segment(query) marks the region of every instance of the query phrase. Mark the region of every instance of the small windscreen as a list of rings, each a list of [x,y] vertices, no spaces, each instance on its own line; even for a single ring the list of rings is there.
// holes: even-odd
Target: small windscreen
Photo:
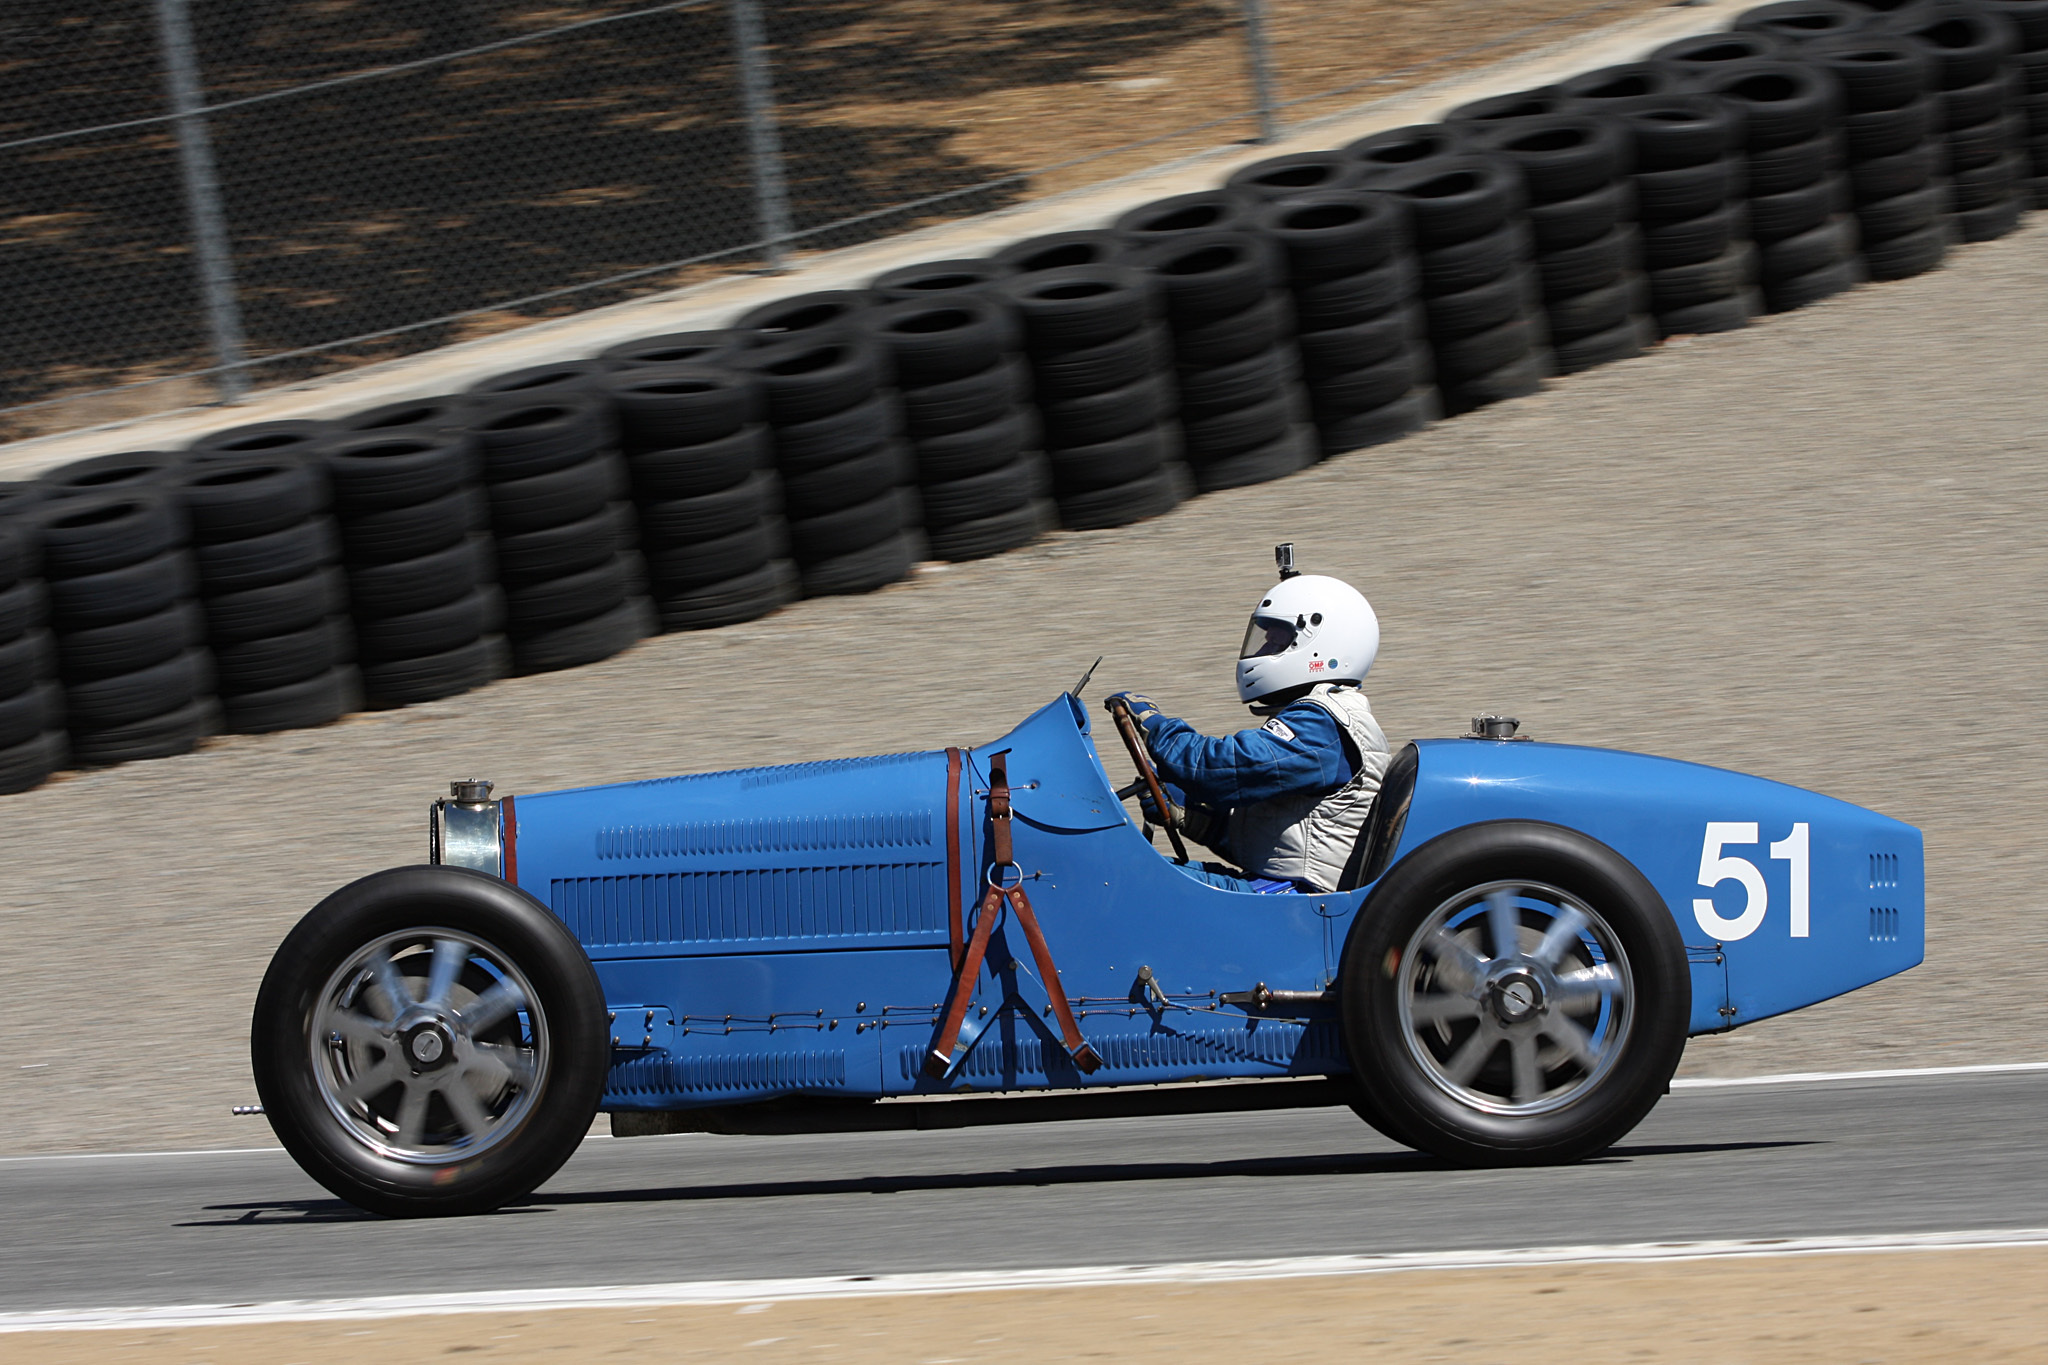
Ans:
[[[1296,626],[1290,621],[1275,618],[1254,616],[1249,623],[1240,658],[1262,657],[1280,654],[1293,643],[1296,637]]]

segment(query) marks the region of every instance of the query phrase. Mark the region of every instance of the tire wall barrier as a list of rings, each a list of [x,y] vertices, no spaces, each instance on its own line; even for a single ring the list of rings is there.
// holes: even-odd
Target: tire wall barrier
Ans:
[[[1440,121],[1246,165],[1215,190],[1140,204],[1108,227],[1036,237],[982,258],[919,262],[852,289],[798,294],[746,312],[721,330],[658,335],[329,422],[285,421],[229,428],[180,451],[102,455],[0,487],[0,794],[29,790],[59,769],[186,753],[210,735],[319,726],[353,710],[448,698],[500,677],[599,662],[654,632],[739,624],[806,596],[869,592],[906,577],[920,559],[977,559],[1024,546],[1050,528],[1105,529],[1165,514],[1191,495],[1267,481],[1543,385],[1547,378],[1639,354],[1660,336],[1728,331],[1852,288],[1934,270],[1960,245],[2001,237],[2048,200],[2048,0],[1779,0],[1633,62],[1458,107]]]

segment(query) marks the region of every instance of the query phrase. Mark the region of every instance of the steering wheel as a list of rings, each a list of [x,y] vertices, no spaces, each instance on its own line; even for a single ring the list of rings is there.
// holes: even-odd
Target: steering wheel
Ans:
[[[1189,860],[1174,814],[1128,706],[1119,696],[1107,699],[1106,705],[1136,767],[1139,780],[1153,802],[1178,861],[1185,865]]]

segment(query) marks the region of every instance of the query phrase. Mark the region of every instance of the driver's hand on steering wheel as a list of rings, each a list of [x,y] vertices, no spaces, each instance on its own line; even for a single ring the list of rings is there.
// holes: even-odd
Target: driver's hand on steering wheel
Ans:
[[[1120,700],[1124,702],[1131,712],[1133,719],[1142,729],[1150,718],[1160,714],[1160,709],[1150,698],[1135,692],[1124,691],[1111,694],[1105,700],[1105,704]]]

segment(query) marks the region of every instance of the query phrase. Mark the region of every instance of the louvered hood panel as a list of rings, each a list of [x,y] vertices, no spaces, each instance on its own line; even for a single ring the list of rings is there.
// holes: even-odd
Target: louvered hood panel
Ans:
[[[596,958],[942,945],[947,941],[945,826],[946,760],[943,753],[917,753],[705,774],[517,797],[514,864],[519,885],[551,907]]]

